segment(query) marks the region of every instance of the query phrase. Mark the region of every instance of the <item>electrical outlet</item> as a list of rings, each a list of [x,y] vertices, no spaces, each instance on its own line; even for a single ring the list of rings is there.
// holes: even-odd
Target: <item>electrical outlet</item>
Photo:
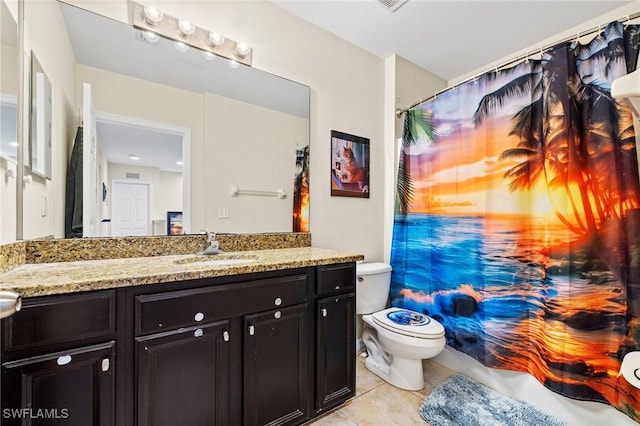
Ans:
[[[229,218],[228,208],[218,208],[218,213],[217,217],[220,219],[225,219]]]

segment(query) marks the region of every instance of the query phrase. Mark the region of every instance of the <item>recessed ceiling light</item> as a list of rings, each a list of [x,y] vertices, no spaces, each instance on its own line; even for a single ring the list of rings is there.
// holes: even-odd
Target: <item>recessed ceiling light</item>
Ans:
[[[140,159],[137,155],[133,154],[129,154],[129,158],[132,160],[138,160]]]
[[[183,165],[183,161],[176,161],[176,165],[181,166]]]

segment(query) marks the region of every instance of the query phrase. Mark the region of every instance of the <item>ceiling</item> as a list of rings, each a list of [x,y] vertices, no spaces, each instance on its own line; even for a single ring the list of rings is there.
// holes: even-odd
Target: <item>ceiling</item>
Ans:
[[[410,0],[392,13],[376,0],[350,0],[338,1],[316,0],[272,0],[275,4],[302,18],[323,28],[382,58],[396,54],[447,81],[453,80],[476,71],[506,57],[615,9],[634,2],[630,1],[594,1],[588,0],[554,1],[548,0],[526,1],[514,0],[508,1]]]

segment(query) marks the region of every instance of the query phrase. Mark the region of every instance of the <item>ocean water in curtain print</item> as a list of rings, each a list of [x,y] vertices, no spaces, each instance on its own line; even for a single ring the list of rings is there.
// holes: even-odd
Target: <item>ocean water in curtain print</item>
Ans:
[[[407,114],[392,246],[392,305],[427,313],[445,325],[448,345],[474,357],[488,367],[529,372],[545,386],[568,397],[611,404],[639,422],[640,418],[640,391],[617,375],[623,354],[640,348],[640,279],[640,188],[637,156],[630,108],[610,98],[610,83],[627,72],[622,24],[614,23],[588,45],[561,44],[546,52],[541,60],[530,60],[508,70],[488,73],[443,94]]]

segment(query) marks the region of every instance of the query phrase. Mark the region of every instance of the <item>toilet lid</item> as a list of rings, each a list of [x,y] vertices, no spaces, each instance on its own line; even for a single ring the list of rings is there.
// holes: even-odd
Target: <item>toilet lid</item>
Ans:
[[[391,331],[404,335],[414,337],[432,339],[443,337],[445,333],[444,327],[440,323],[428,316],[414,311],[398,308],[390,308],[377,312],[372,315],[374,321],[379,325]]]

